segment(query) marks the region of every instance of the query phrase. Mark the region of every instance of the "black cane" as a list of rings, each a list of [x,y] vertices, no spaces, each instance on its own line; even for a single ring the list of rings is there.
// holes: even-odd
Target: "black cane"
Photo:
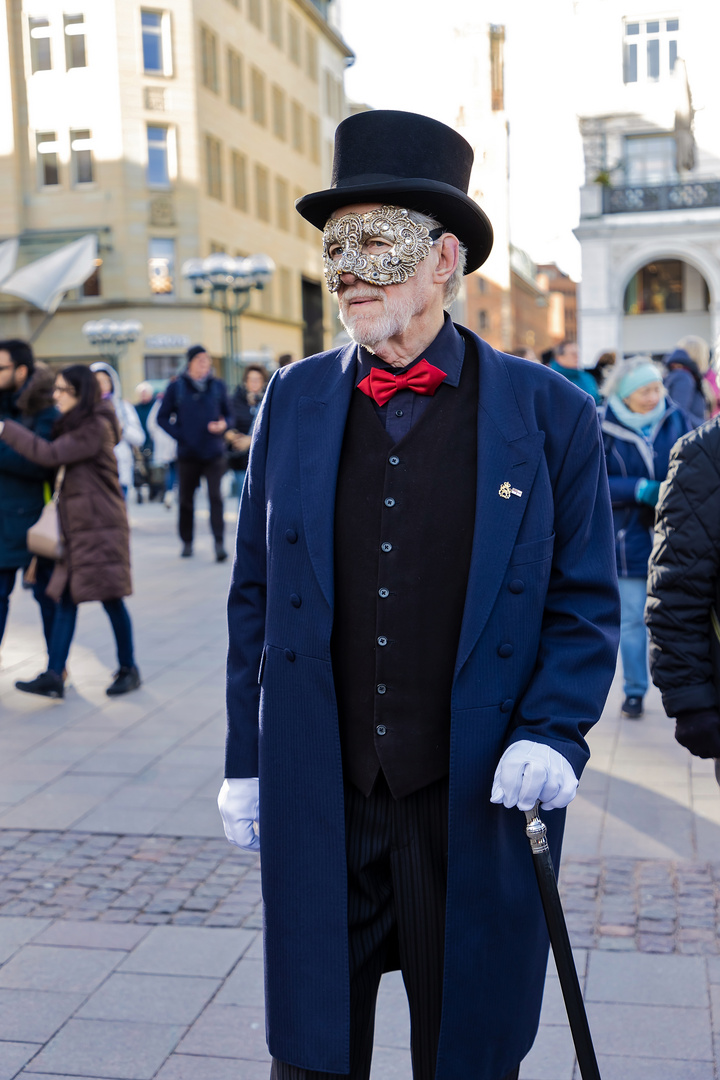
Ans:
[[[565,1004],[582,1080],[601,1080],[580,986],[575,965],[547,838],[547,829],[539,815],[539,801],[531,811],[525,811],[527,823],[526,834],[530,842],[534,866],[559,980]]]

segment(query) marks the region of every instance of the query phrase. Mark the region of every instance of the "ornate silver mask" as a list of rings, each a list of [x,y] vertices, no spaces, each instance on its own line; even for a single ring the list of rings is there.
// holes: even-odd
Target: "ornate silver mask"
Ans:
[[[382,286],[403,283],[415,274],[419,263],[427,256],[435,240],[445,230],[437,229],[431,233],[426,227],[411,220],[407,209],[394,206],[383,206],[363,214],[351,214],[327,220],[323,235],[323,256],[325,277],[329,291],[333,293],[338,290],[341,273],[351,273],[366,283]]]

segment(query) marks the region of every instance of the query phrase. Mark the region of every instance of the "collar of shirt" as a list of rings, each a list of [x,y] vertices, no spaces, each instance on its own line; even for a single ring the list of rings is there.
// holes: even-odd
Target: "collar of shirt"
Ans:
[[[357,357],[356,385],[369,374],[373,367],[397,373],[400,370],[407,371],[423,359],[446,373],[445,383],[451,386],[457,387],[461,376],[465,346],[463,339],[455,327],[448,313],[445,313],[443,326],[434,340],[422,353],[403,369],[392,368],[362,346],[358,346]]]

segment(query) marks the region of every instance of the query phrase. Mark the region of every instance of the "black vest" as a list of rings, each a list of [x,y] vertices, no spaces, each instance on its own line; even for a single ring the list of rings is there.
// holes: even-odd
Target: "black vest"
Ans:
[[[358,389],[353,392],[340,459],[335,508],[335,612],[332,652],[345,777],[368,796],[381,767],[394,798],[402,797],[448,774],[451,690],[471,557],[476,498],[477,456],[478,359],[471,345],[466,351],[459,387],[442,384],[408,434],[395,446],[376,415],[372,401]]]

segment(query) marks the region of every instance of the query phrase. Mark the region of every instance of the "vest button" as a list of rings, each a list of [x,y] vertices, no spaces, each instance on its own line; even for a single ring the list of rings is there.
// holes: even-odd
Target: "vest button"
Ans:
[[[391,497],[389,497],[384,500],[385,507],[391,507],[395,506],[395,499]]]
[[[500,704],[500,709],[502,713],[508,713],[512,710],[514,703],[513,699],[507,699]]]
[[[389,595],[389,590],[386,588],[380,588],[378,591],[378,595],[382,598],[387,598]]]
[[[381,683],[377,685],[377,693],[382,695],[386,693],[387,689],[386,685]]]
[[[285,658],[290,662],[295,662],[295,653],[289,649],[285,649],[284,652]]]
[[[401,418],[404,414],[402,409],[401,409],[397,409],[395,413],[396,417]]]
[[[400,458],[396,455],[391,455],[388,460],[390,465],[396,466],[396,465],[400,464]]]
[[[511,644],[506,643],[501,645],[497,650],[498,654],[501,658],[508,658],[513,655],[514,648]]]
[[[388,642],[388,641],[387,637],[383,636],[378,636],[377,641],[378,645],[382,646],[386,646]]]
[[[388,730],[385,725],[380,724],[376,726],[376,733],[380,736],[384,736]]]
[[[288,542],[292,544],[296,543],[298,538],[298,533],[293,529],[288,529],[285,533],[285,537]]]
[[[521,594],[524,590],[525,586],[524,582],[520,579],[513,579],[509,584],[509,589],[512,593],[517,594]]]
[[[381,550],[386,553],[392,551],[392,544],[388,542],[385,542],[381,544]]]
[[[291,594],[290,598],[290,602],[293,607],[298,608],[300,607],[302,602],[300,596],[296,594]]]

